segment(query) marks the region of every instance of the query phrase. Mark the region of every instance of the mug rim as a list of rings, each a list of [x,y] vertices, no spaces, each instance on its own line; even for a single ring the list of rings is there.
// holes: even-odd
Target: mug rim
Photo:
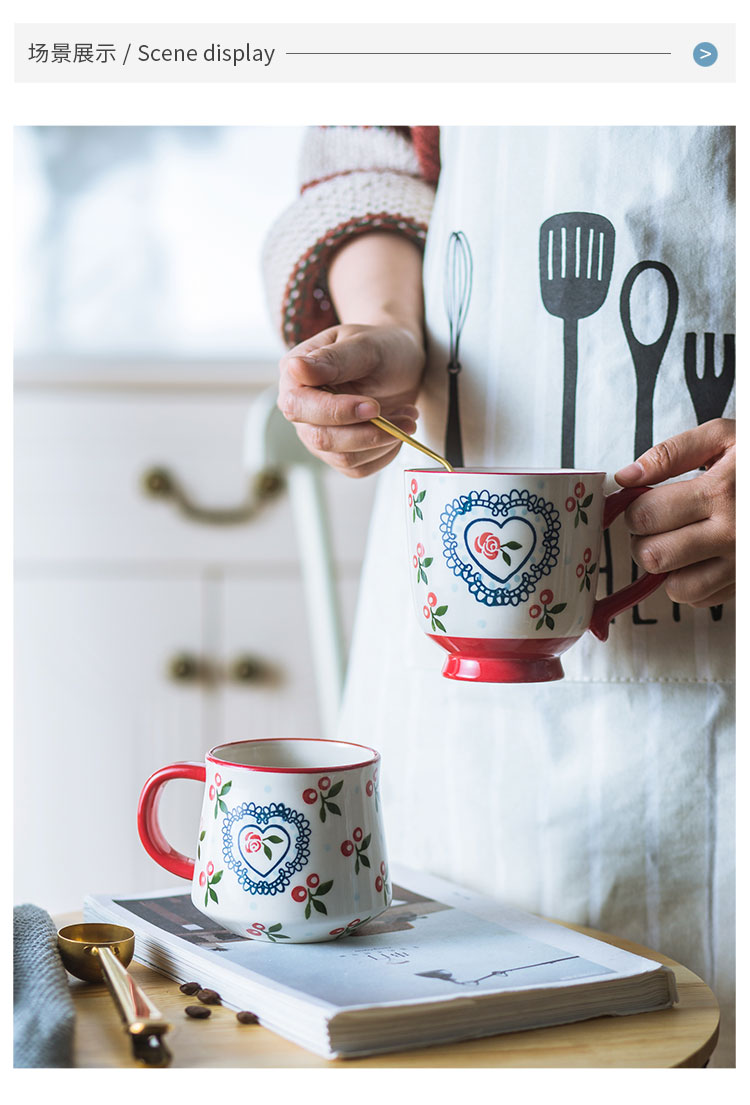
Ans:
[[[404,474],[418,473],[423,474],[441,474],[448,477],[455,476],[487,475],[492,476],[500,475],[519,476],[537,476],[542,475],[550,477],[559,476],[602,476],[606,477],[607,473],[601,470],[577,469],[569,469],[563,468],[557,469],[524,467],[514,468],[510,467],[496,468],[488,467],[466,468],[455,468],[450,473],[443,467],[421,467],[404,469]]]
[[[351,742],[322,738],[277,737],[273,738],[259,738],[220,743],[206,753],[206,761],[237,769],[276,774],[292,774],[296,775],[317,774],[324,772],[341,772],[359,769],[377,764],[381,758],[380,753],[373,747]],[[338,766],[329,764],[315,767],[278,767],[238,763],[232,760],[223,759],[214,754],[220,749],[227,749],[240,745],[275,744],[288,742],[344,746],[344,747],[362,749],[371,754],[368,758],[358,762]]]

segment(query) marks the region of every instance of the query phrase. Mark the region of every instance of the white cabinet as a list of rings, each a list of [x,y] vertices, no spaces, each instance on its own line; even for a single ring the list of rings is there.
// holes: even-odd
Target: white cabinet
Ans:
[[[199,503],[227,507],[243,498],[249,485],[242,459],[246,412],[260,388],[181,387],[19,386],[15,414],[16,614],[15,901],[32,901],[53,912],[80,908],[85,893],[138,891],[175,883],[142,849],[134,822],[142,782],[157,768],[174,760],[199,759],[214,744],[251,737],[322,734],[322,729],[298,543],[288,495],[282,494],[245,525],[215,527],[185,519],[171,503],[148,498],[141,489],[143,471],[159,463],[169,468]],[[339,597],[346,627],[351,627],[374,484],[331,475],[326,478]],[[161,807],[165,831],[176,847],[192,853],[201,787],[187,782],[169,784]],[[195,659],[198,671],[180,680],[170,673],[170,663],[179,655]]]

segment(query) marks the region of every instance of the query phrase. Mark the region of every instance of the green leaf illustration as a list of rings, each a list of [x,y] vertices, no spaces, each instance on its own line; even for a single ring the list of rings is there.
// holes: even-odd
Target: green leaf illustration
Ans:
[[[434,626],[440,630],[444,632],[446,631],[443,623],[436,618],[433,618]]]
[[[428,579],[424,571],[420,568],[418,575],[419,576],[418,583],[420,579],[426,584],[428,584]]]
[[[282,927],[281,923],[276,924],[269,927],[268,932],[271,933],[278,932]]]
[[[566,607],[567,603],[560,603],[548,609],[550,614],[558,614],[562,612]]]
[[[419,507],[415,506],[414,510],[415,510],[416,515],[421,519],[419,520],[423,520],[423,515]]]
[[[422,502],[424,499],[426,495],[426,490],[422,490],[416,497],[416,502]]]
[[[505,547],[515,551],[521,548],[521,543],[514,541],[510,541],[505,543]]]
[[[511,565],[511,559],[508,553],[502,548],[501,552],[504,561],[507,565]]]
[[[337,804],[329,802],[327,804],[328,810],[332,813],[337,815],[341,815],[341,811]]]
[[[204,906],[207,906],[208,900],[208,890],[207,888],[204,900]]]
[[[364,854],[360,854],[359,858],[362,865],[369,868],[371,866],[369,858]]]
[[[340,780],[331,787],[328,792],[328,797],[335,797],[341,790],[343,786],[343,780]]]
[[[424,567],[429,567],[432,563],[434,558],[432,557],[428,557],[424,559],[423,564]]]
[[[593,500],[593,493],[587,496],[582,502],[581,505],[584,509],[590,506]]]
[[[232,784],[231,780],[222,786],[218,794],[221,796],[225,795],[231,788]]]
[[[579,524],[579,513],[576,513],[576,515],[574,521],[574,528],[577,528]]]
[[[282,838],[275,835],[271,836],[268,836],[264,838],[267,841],[274,844],[283,843]]]
[[[435,615],[439,616],[444,615],[448,608],[447,604],[437,607],[435,611]]]
[[[355,860],[355,874],[358,874],[360,866],[359,856],[358,854]]]
[[[320,885],[317,891],[317,895],[324,895],[329,892],[333,885],[333,880],[330,880]]]
[[[213,887],[209,886],[208,891],[211,898],[214,902],[218,904],[218,897]]]
[[[199,840],[201,841],[205,838],[206,832],[206,830],[202,830],[199,836]]]
[[[305,919],[309,919],[311,915],[311,899],[308,898],[304,914]]]
[[[587,591],[591,591],[591,580],[590,578],[587,574],[585,577],[585,583]]]
[[[548,628],[552,630],[554,629],[554,622],[552,618],[548,615],[545,617],[545,621]]]
[[[363,840],[361,846],[361,850],[366,850],[369,846],[371,839],[371,834],[367,834]]]
[[[325,904],[317,900],[317,898],[312,898],[312,904],[317,911],[327,915],[327,910]]]
[[[588,519],[587,514],[582,509],[580,512],[580,516],[584,524],[588,524]]]
[[[272,858],[272,852],[270,848],[267,844],[264,843],[263,846],[264,852],[267,858],[270,859]]]
[[[326,822],[326,806],[322,803],[320,808],[319,815],[321,822]]]
[[[214,808],[214,818],[216,819],[218,816],[218,804],[216,804]]]
[[[544,622],[544,614],[539,620],[537,623],[536,628],[537,631],[541,628]]]
[[[210,881],[213,885],[217,883],[221,880],[223,873],[223,869],[214,874]]]

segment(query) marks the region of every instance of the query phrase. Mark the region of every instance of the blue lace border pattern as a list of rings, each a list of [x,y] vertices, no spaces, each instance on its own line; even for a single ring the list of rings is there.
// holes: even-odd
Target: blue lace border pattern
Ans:
[[[234,808],[224,817],[222,825],[223,846],[222,853],[226,866],[234,872],[241,888],[251,894],[274,895],[283,892],[290,884],[292,875],[301,870],[308,863],[310,855],[309,845],[311,832],[309,821],[302,814],[280,803],[272,803],[267,806],[259,806],[252,802],[245,802]],[[233,850],[233,825],[249,816],[261,825],[277,818],[295,826],[298,832],[295,855],[281,866],[275,878],[270,882],[255,880],[240,858],[236,857]]]
[[[517,606],[531,598],[540,579],[551,572],[559,557],[559,533],[561,526],[559,513],[552,503],[528,491],[515,489],[506,494],[491,494],[488,490],[472,491],[453,500],[442,513],[440,529],[443,535],[443,554],[447,565],[455,575],[464,580],[477,601],[489,606]],[[486,587],[476,567],[463,561],[458,554],[458,540],[452,529],[456,519],[467,514],[476,507],[486,508],[493,518],[508,518],[520,507],[543,518],[546,526],[540,543],[545,551],[540,561],[523,570],[520,583],[512,589]]]

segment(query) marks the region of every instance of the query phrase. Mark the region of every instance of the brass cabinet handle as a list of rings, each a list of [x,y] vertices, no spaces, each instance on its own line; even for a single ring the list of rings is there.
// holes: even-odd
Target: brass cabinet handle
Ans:
[[[212,508],[199,505],[191,500],[176,477],[166,467],[156,466],[145,471],[141,478],[141,485],[145,494],[154,498],[171,499],[185,516],[196,522],[213,525],[229,525],[246,523],[254,517],[264,503],[278,496],[284,488],[284,479],[280,472],[271,468],[260,471],[251,482],[245,500],[236,506],[228,508]]]
[[[204,680],[207,674],[206,665],[201,658],[187,652],[177,654],[169,660],[167,667],[168,673],[171,679],[180,683],[196,683]]]
[[[267,667],[259,657],[248,654],[242,654],[231,663],[229,673],[232,680],[239,683],[257,683],[263,681],[267,674]]]
[[[276,681],[278,676],[267,662],[253,654],[240,654],[224,668],[190,652],[184,651],[176,654],[168,661],[167,670],[170,679],[181,684],[197,684],[214,685],[223,679],[229,681],[245,685]]]

